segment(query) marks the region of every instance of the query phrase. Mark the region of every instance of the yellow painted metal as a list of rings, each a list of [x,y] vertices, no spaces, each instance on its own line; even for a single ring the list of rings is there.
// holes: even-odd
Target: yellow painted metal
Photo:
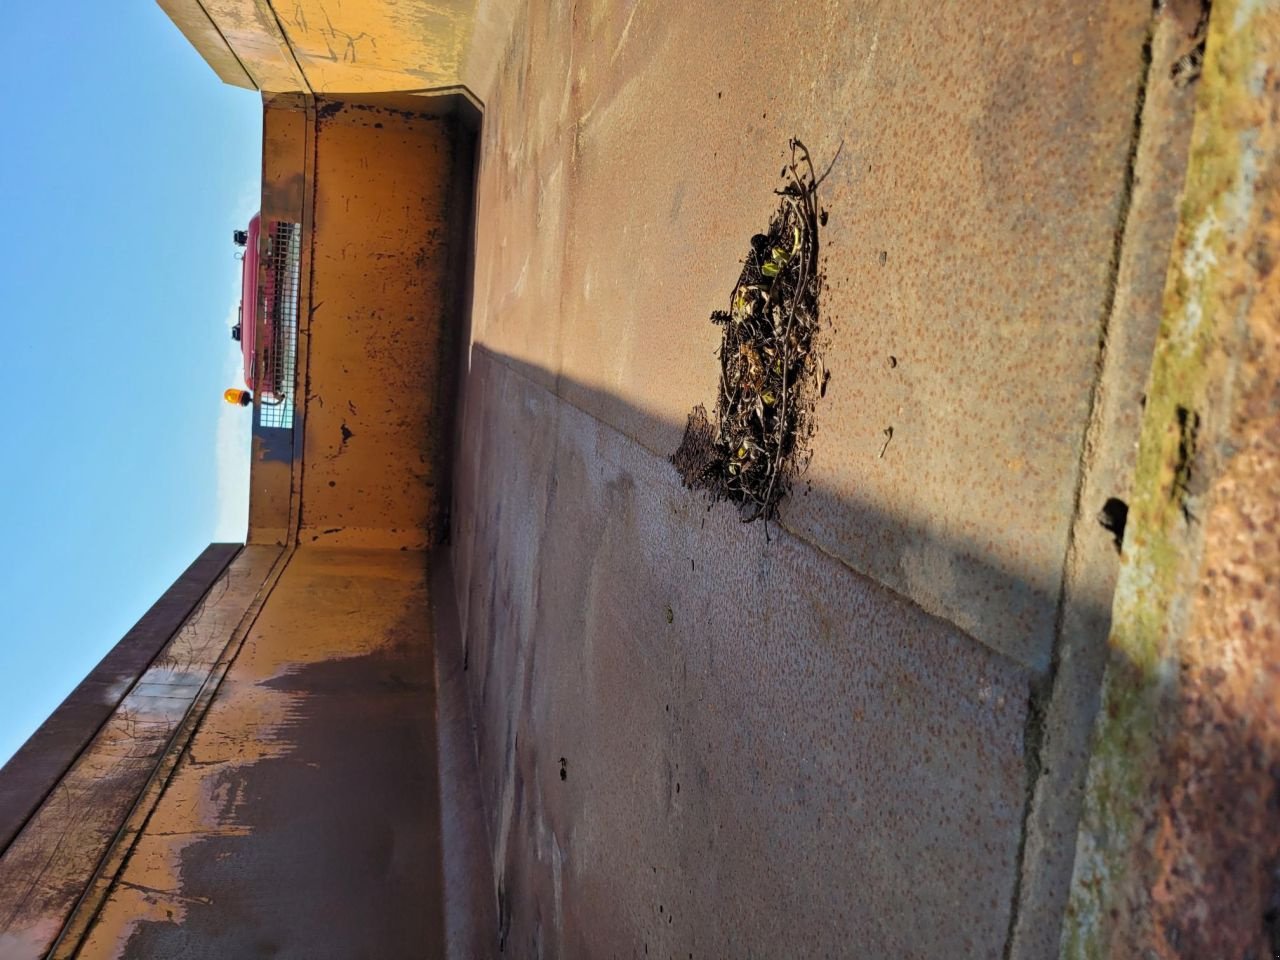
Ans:
[[[314,225],[311,235],[310,315],[305,411],[300,543],[342,546],[424,548],[439,539],[446,456],[448,349],[449,188],[454,166],[454,120],[364,104],[322,103],[317,110]]]
[[[258,85],[228,43],[218,26],[199,0],[156,0],[188,40],[203,56],[221,80],[229,84],[252,89]]]
[[[253,85],[265,92],[307,90],[305,78],[293,54],[276,11],[268,0],[162,0],[161,5],[206,60],[225,81],[237,82],[229,77],[228,54],[237,61]],[[213,28],[199,28],[201,15]]]
[[[460,83],[460,68],[472,29],[474,0],[404,0],[398,3],[350,0],[339,5],[325,0],[295,0],[278,6],[281,23],[312,90],[318,94],[338,92],[358,93],[418,90]]]
[[[288,4],[263,0],[160,0],[161,5],[224,81],[246,86],[245,79],[265,92],[364,93],[426,90],[463,84],[463,67],[475,26],[477,0],[347,0],[339,5],[325,0],[292,0]]]

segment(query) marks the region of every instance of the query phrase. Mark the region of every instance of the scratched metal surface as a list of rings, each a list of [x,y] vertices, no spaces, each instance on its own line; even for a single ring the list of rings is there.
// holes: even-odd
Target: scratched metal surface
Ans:
[[[262,584],[280,551],[271,547],[245,547],[134,684],[78,758],[0,858],[0,956],[10,960],[43,957],[59,932],[203,683]]]
[[[159,0],[160,4],[225,82],[271,92],[296,91],[359,93],[430,89],[462,83],[463,65],[476,25],[478,3],[473,0],[401,0],[392,4],[375,0],[346,0],[336,3],[319,0],[300,0],[287,4],[254,0]]]

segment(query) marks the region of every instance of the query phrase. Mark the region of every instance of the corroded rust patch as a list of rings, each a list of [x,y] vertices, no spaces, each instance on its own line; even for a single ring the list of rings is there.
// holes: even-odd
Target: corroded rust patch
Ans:
[[[1183,217],[1166,294],[1165,317],[1150,383],[1134,506],[1115,612],[1113,650],[1095,742],[1064,955],[1072,957],[1268,957],[1280,950],[1276,873],[1280,853],[1280,597],[1280,503],[1280,276],[1274,269],[1274,252],[1280,245],[1280,73],[1280,4],[1216,1],[1211,19]]]

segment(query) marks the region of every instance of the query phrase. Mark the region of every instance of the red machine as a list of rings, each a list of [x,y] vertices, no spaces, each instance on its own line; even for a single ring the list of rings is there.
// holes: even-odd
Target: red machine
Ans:
[[[235,243],[245,248],[242,263],[242,291],[238,322],[232,329],[232,337],[241,343],[245,384],[252,390],[257,390],[265,396],[277,395],[279,385],[275,382],[277,366],[274,355],[277,340],[276,323],[279,313],[276,292],[279,286],[275,268],[279,260],[270,250],[262,250],[261,214],[254,214],[245,231],[236,231],[233,237]],[[261,331],[263,342],[259,351],[257,339]],[[269,234],[267,244],[272,244],[277,239]],[[264,327],[260,332],[259,323],[264,320]]]

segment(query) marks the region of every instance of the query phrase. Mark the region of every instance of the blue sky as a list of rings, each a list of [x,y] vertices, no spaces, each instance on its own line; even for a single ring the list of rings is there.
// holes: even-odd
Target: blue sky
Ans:
[[[256,209],[260,167],[261,107],[257,93],[223,85],[155,3],[84,0],[67,4],[16,3],[9,8],[0,65],[5,147],[0,152],[0,195],[5,216],[0,242],[0,277],[5,295],[5,348],[0,354],[5,407],[0,524],[4,545],[0,584],[0,763],[6,760],[211,540],[243,540],[247,505],[248,413],[224,404],[220,392],[237,383],[237,354],[227,332],[238,301],[239,266],[230,237]]]

